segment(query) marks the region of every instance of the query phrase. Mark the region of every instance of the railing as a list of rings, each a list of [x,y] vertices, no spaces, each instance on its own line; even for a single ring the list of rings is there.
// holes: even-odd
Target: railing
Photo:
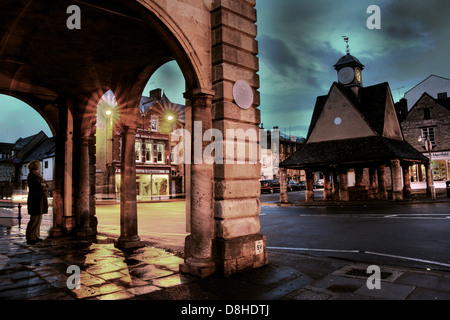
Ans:
[[[0,216],[0,219],[18,219],[19,230],[21,227],[21,223],[22,217],[21,210],[22,206],[20,203],[16,204],[9,204],[7,205],[0,203],[0,208],[13,208],[17,207],[18,209],[18,216],[7,216],[9,217]]]

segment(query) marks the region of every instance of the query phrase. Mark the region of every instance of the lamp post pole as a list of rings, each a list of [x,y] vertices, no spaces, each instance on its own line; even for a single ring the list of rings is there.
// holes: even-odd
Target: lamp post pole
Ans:
[[[434,184],[434,180],[432,168],[432,143],[430,138],[428,134],[425,140],[425,145],[424,143],[425,148],[429,153],[429,165],[431,173],[431,191],[430,189],[431,194],[431,198],[432,200],[436,200],[436,193]],[[419,141],[422,141],[422,137],[421,138],[420,136]]]

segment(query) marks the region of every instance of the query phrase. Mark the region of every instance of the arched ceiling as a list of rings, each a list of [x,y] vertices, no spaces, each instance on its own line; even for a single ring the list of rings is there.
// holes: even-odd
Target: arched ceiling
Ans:
[[[173,55],[160,31],[148,25],[149,12],[141,15],[136,10],[120,4],[116,1],[73,1],[55,0],[51,1],[25,0],[2,0],[0,4],[0,92],[36,101],[49,102],[70,96],[88,100],[94,91],[112,89],[129,84],[131,88],[133,82],[143,77],[142,72],[153,71],[162,64],[173,59]],[[81,8],[81,29],[70,30],[67,26],[67,21],[71,15],[66,9],[74,4]]]

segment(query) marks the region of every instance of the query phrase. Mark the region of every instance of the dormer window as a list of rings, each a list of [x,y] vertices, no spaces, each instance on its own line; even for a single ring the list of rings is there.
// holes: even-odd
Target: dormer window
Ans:
[[[446,99],[447,97],[447,92],[442,92],[444,93],[438,93],[437,96],[438,99]]]

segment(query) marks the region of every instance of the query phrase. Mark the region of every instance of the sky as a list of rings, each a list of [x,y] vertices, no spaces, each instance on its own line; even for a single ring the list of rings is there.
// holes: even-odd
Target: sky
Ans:
[[[256,5],[258,20],[259,66],[261,105],[261,121],[267,129],[277,126],[285,133],[298,136],[306,136],[317,96],[326,95],[337,76],[333,66],[346,52],[346,45],[342,37],[349,36],[350,53],[361,61],[365,66],[363,73],[363,85],[368,86],[384,82],[389,83],[395,102],[409,90],[432,74],[450,79],[450,43],[449,39],[450,23],[448,16],[450,1],[446,0],[338,0],[279,0],[257,0]],[[19,138],[37,133],[42,130],[51,136],[49,128],[40,116],[30,107],[15,99],[0,95],[0,142],[13,142]],[[176,62],[170,62],[162,67],[153,75],[144,91],[145,96],[151,89],[162,88],[172,102],[183,104],[184,80]],[[366,11],[370,5],[377,5],[381,11],[380,29],[367,29],[367,21],[373,14]]]

